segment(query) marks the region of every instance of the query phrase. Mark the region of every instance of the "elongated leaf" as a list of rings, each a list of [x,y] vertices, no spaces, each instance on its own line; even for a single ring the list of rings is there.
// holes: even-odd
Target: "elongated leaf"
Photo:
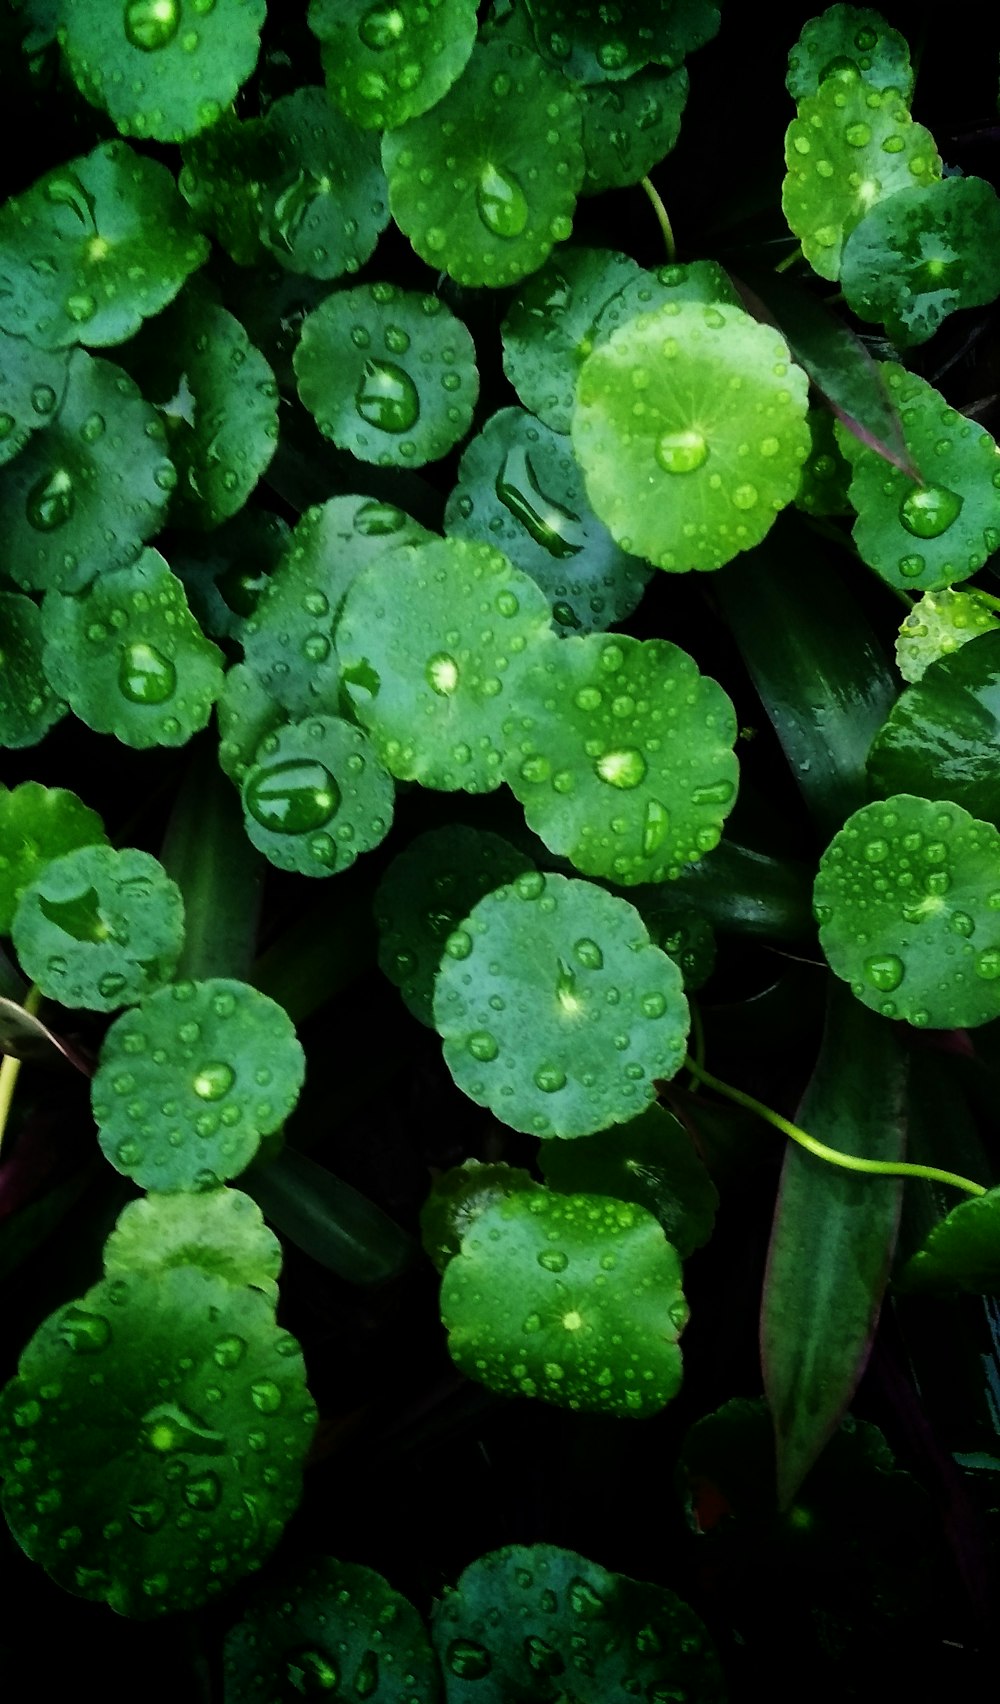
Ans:
[[[756,553],[754,573],[745,566],[720,572],[715,584],[726,616],[809,809],[821,827],[836,828],[848,813],[866,800],[865,761],[870,743],[888,714],[897,693],[892,674],[864,614],[824,562],[822,572],[804,574],[800,549],[772,540]]]
[[[790,1145],[785,1160],[769,1251],[761,1318],[761,1345],[764,1383],[776,1433],[778,1504],[787,1507],[846,1412],[868,1359],[895,1245],[902,1194],[902,1180],[847,1172]],[[880,1160],[899,1160],[904,1152],[906,1059],[896,1030],[834,988],[821,1052],[799,1113],[799,1123],[814,1136],[841,1151]]]

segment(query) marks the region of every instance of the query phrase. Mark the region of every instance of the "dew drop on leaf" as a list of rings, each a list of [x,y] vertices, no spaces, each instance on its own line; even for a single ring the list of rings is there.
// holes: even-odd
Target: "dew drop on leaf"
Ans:
[[[394,6],[376,6],[364,14],[358,25],[358,33],[362,43],[370,49],[379,52],[394,47],[400,40],[405,32],[405,19],[400,9]]]
[[[667,473],[682,474],[695,471],[705,463],[708,455],[708,447],[703,435],[693,428],[661,435],[656,446],[656,457],[659,464]]]
[[[945,532],[957,518],[963,506],[963,497],[945,488],[931,485],[917,488],[906,496],[900,505],[899,518],[903,527],[913,536],[927,539],[936,538]]]
[[[127,39],[132,46],[147,52],[158,50],[168,45],[176,35],[180,24],[180,10],[177,0],[127,0],[124,10],[124,31]]]
[[[985,980],[992,981],[1000,977],[1000,949],[988,948],[979,953],[976,960],[975,967],[977,975]]]
[[[49,474],[35,483],[28,494],[26,502],[26,517],[28,522],[37,532],[53,532],[70,520],[75,510],[76,493],[71,473],[66,468],[56,468]]]
[[[599,779],[622,790],[630,790],[640,785],[647,773],[647,765],[641,753],[635,747],[609,750],[596,760],[595,769]]]
[[[338,1692],[340,1687],[340,1670],[327,1653],[312,1647],[305,1647],[288,1654],[285,1659],[286,1676],[289,1696],[319,1697]]]
[[[865,964],[865,972],[873,986],[883,992],[891,992],[898,988],[903,979],[905,968],[901,959],[892,953],[868,959]]]
[[[163,704],[173,696],[177,686],[177,674],[173,663],[156,648],[144,641],[135,641],[124,648],[119,661],[118,683],[122,696],[132,703],[155,705]]]
[[[589,969],[598,970],[604,967],[604,955],[599,945],[590,938],[582,938],[574,944],[574,953],[580,964]]]
[[[112,1335],[110,1322],[102,1315],[74,1305],[65,1310],[60,1319],[59,1328],[60,1335],[67,1348],[77,1354],[97,1354],[108,1346]]]
[[[524,232],[528,219],[528,204],[523,189],[514,176],[488,163],[481,168],[476,188],[477,209],[482,223],[492,235],[503,238],[516,238]]]
[[[337,812],[340,802],[340,791],[330,772],[319,762],[297,759],[289,760],[260,769],[252,776],[247,787],[247,808],[258,823],[270,832],[298,835],[313,832],[326,826]]]
[[[439,696],[450,697],[455,691],[459,682],[459,669],[454,657],[444,651],[434,654],[427,662],[425,670],[426,679],[432,690]]]
[[[468,1052],[476,1059],[481,1062],[491,1062],[498,1056],[499,1046],[494,1036],[489,1031],[478,1031],[470,1035],[467,1044]]]
[[[355,407],[360,418],[370,425],[393,434],[400,434],[412,430],[419,417],[420,407],[417,389],[409,374],[395,363],[371,359],[366,363],[361,383],[355,393]]]
[[[544,1064],[537,1069],[534,1074],[534,1083],[543,1093],[555,1093],[564,1088],[567,1081],[566,1073],[558,1066],[550,1064]]]
[[[474,1641],[462,1638],[454,1640],[448,1647],[445,1658],[448,1669],[458,1678],[465,1680],[473,1680],[485,1677],[491,1671],[492,1663],[489,1653],[483,1646]]]
[[[232,1069],[225,1061],[209,1061],[200,1068],[193,1080],[192,1086],[196,1095],[203,1100],[212,1101],[221,1099],[232,1087],[235,1077]]]

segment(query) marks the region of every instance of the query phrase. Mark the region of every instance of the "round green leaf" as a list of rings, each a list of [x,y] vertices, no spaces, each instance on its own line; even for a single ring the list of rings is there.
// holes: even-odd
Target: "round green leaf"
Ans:
[[[431,1191],[420,1213],[421,1238],[424,1249],[439,1272],[443,1272],[450,1261],[459,1251],[462,1240],[486,1208],[513,1195],[540,1187],[526,1170],[501,1163],[485,1164],[471,1159],[435,1178]]]
[[[79,847],[106,843],[107,837],[101,818],[73,793],[65,789],[45,787],[36,782],[30,781],[0,795],[0,934],[9,935],[17,905],[24,890],[43,870],[49,862]]]
[[[413,1606],[372,1569],[327,1558],[286,1569],[273,1585],[258,1592],[240,1622],[227,1635],[225,1645],[225,1704],[272,1704],[276,1698],[347,1696],[369,1704],[436,1704],[441,1692],[437,1665],[423,1622]]]
[[[41,350],[24,337],[10,335],[0,326],[0,467],[15,458],[23,448],[31,434],[45,424],[61,400],[66,384],[68,355],[66,350]],[[0,293],[4,287],[4,280],[0,276]]]
[[[633,1204],[594,1195],[562,1195],[541,1188],[511,1195],[485,1208],[474,1221],[444,1273],[440,1301],[451,1357],[466,1375],[503,1394],[536,1397],[565,1407],[638,1418],[659,1411],[680,1389],[682,1370],[677,1340],[690,1314],[681,1287],[680,1260],[652,1214]]]
[[[500,785],[503,748],[500,730],[525,656],[549,628],[549,607],[536,582],[515,570],[500,551],[459,539],[444,539],[417,546],[403,546],[378,557],[356,578],[347,595],[337,633],[337,647],[346,686],[360,719],[370,731],[381,759],[393,775],[445,791],[487,792]]]
[[[22,748],[36,745],[66,711],[66,706],[53,689],[43,669],[43,638],[40,612],[33,600],[18,594],[0,592],[0,629],[2,648],[0,655],[0,748]]]
[[[582,476],[565,437],[521,410],[510,408],[495,414],[465,450],[445,513],[445,530],[452,536],[476,539],[499,546],[519,570],[532,576],[549,598],[555,622],[562,628],[589,631],[622,619],[636,607],[652,571],[647,564],[625,554],[593,513],[585,493]]]
[[[65,396],[58,412],[44,429],[34,433],[15,462],[0,472],[0,532],[5,540],[5,573],[28,590],[81,590],[94,576],[136,561],[145,540],[159,529],[177,474],[166,452],[166,435],[162,421],[121,368],[78,350],[71,359]]]
[[[408,1008],[422,1022],[433,1027],[433,991],[446,939],[484,895],[534,867],[531,859],[497,834],[456,824],[419,835],[388,865],[375,896],[374,913],[379,932],[379,967],[399,989]]]
[[[552,429],[565,433],[570,430],[578,371],[597,341],[597,324],[604,308],[628,282],[643,275],[636,262],[625,255],[606,249],[565,248],[528,281],[512,302],[502,326],[504,369],[523,404]]]
[[[295,1106],[304,1076],[304,1053],[284,1008],[243,982],[218,978],[197,982],[180,982],[158,990],[114,1022],[105,1037],[90,1090],[102,1150],[110,1163],[142,1187],[170,1192],[211,1187],[244,1171],[256,1155],[261,1137],[275,1132]]]
[[[814,890],[814,910],[820,926],[820,944],[835,974],[849,982],[857,999],[883,1015],[934,1028],[973,1027],[1000,1016],[1000,832],[992,825],[976,819],[959,806],[900,793],[862,808],[851,816],[822,856]]]
[[[807,418],[811,437],[810,453],[803,466],[801,481],[794,500],[796,506],[809,515],[826,517],[851,513],[848,490],[852,469],[841,451],[836,434],[836,418],[831,409],[824,406],[809,407]]]
[[[259,51],[259,35],[266,11],[265,0],[123,0],[61,0],[59,35],[70,73],[86,100],[108,112],[120,133],[170,142],[182,141],[216,122],[255,68]]]
[[[587,882],[530,871],[481,900],[448,939],[435,988],[434,1014],[449,1069],[462,1092],[516,1129],[545,1137],[578,1137],[630,1120],[655,1097],[655,1079],[671,1079],[683,1061],[689,1014],[678,967],[652,943],[634,907]]]
[[[288,713],[268,692],[251,669],[244,664],[237,664],[227,672],[217,709],[220,734],[219,763],[222,770],[237,786],[241,785],[263,739],[288,723]],[[322,707],[333,713],[338,705],[334,701]]]
[[[150,1194],[125,1206],[103,1251],[105,1278],[117,1278],[133,1272],[154,1275],[178,1267],[197,1267],[237,1287],[250,1286],[259,1291],[275,1306],[278,1298],[277,1280],[283,1257],[278,1238],[266,1227],[260,1208],[248,1195],[231,1188],[209,1188],[198,1193]]]
[[[575,82],[588,83],[627,77],[652,61],[673,68],[714,37],[719,27],[719,7],[706,0],[630,0],[629,4],[594,6],[587,0],[526,0],[539,48]]]
[[[326,437],[364,462],[415,467],[442,456],[469,431],[479,383],[472,337],[438,297],[407,292],[390,283],[375,283],[332,294],[304,320],[294,360],[299,395]]]
[[[321,878],[349,868],[359,855],[379,844],[388,832],[393,815],[393,785],[364,734],[352,724],[330,714],[287,723],[264,736],[241,782],[246,831],[252,843],[275,867]]]
[[[996,760],[1000,736],[1000,635],[993,631],[928,665],[919,681],[902,692],[873,743],[867,760],[873,787],[881,793],[912,792],[927,798],[955,801],[977,817],[1000,825],[1000,777]]]
[[[210,245],[194,229],[170,171],[117,140],[56,168],[0,209],[0,325],[50,350],[82,342],[92,347],[119,344],[132,336],[145,318],[156,314],[175,297],[188,275],[205,261]]]
[[[568,238],[585,165],[581,144],[582,112],[575,91],[559,74],[517,46],[496,40],[476,46],[461,77],[431,111],[384,135],[381,154],[388,179],[392,215],[422,259],[464,284],[504,287],[538,269],[556,243]]]
[[[899,413],[907,453],[924,478],[921,484],[874,452],[838,424],[837,437],[853,471],[849,495],[858,516],[853,534],[860,556],[889,583],[909,591],[937,590],[972,575],[1000,545],[1000,451],[988,431],[956,412],[928,382],[891,362],[881,365],[894,404]]]
[[[905,101],[912,94],[913,79],[908,46],[904,38],[877,11],[846,4],[834,4],[805,24],[798,41],[790,51],[786,87],[797,103],[816,93],[823,81],[842,72],[846,64],[854,67],[868,87],[875,90],[895,89]]]
[[[540,1163],[545,1181],[551,1188],[566,1194],[585,1192],[632,1202],[652,1213],[683,1260],[709,1240],[718,1206],[718,1193],[694,1147],[689,1134],[673,1115],[654,1104],[626,1125],[569,1143],[544,1143],[541,1148]]]
[[[682,973],[686,992],[697,990],[706,982],[714,969],[716,956],[716,935],[711,923],[698,911],[690,910],[678,899],[676,890],[655,887],[640,894],[633,893],[632,900],[637,906],[650,933],[651,939],[676,962]]]
[[[111,734],[125,744],[141,750],[154,745],[181,745],[207,724],[223,683],[223,658],[219,648],[204,638],[188,607],[183,587],[158,552],[148,548],[134,565],[106,573],[76,598],[53,590],[46,596],[42,610],[46,673],[54,688],[64,696],[77,716],[97,732]]]
[[[268,256],[261,236],[263,188],[274,166],[274,154],[264,119],[239,120],[233,112],[227,112],[214,124],[186,143],[177,184],[198,227],[216,238],[228,254],[241,266],[251,267],[261,264]]]
[[[274,455],[278,436],[278,392],[272,369],[235,318],[218,305],[186,297],[151,328],[136,354],[134,367],[146,398],[158,405],[167,428],[168,445],[178,476],[169,511],[172,525],[211,529],[240,510]]]
[[[781,336],[735,307],[670,301],[656,311],[625,324],[591,354],[580,371],[572,426],[573,448],[583,470],[590,501],[623,549],[668,570],[715,569],[763,539],[779,511],[793,499],[809,449],[806,374],[792,362]]]
[[[280,516],[256,507],[247,507],[209,534],[189,533],[171,540],[172,570],[182,582],[191,610],[205,634],[215,639],[242,638],[244,623],[254,612],[272,574],[288,548],[291,528]]]
[[[988,304],[1000,293],[1000,283],[994,258],[1000,248],[1000,201],[991,185],[979,178],[953,178],[898,192],[876,205],[854,229],[844,246],[840,276],[845,298],[851,310],[864,320],[883,322],[889,336],[899,348],[926,341],[952,311]]]
[[[669,73],[656,68],[641,70],[624,81],[593,83],[578,90],[583,112],[583,145],[586,167],[581,194],[594,194],[632,185],[648,174],[676,145],[689,86],[688,71],[683,66]]]
[[[642,314],[650,313],[668,303],[691,302],[707,306],[719,303],[740,308],[743,304],[728,275],[716,261],[701,260],[687,263],[670,263],[649,271],[641,269],[634,273],[600,310],[594,329],[594,343],[603,342],[622,325]]]
[[[247,663],[270,696],[295,716],[336,707],[340,668],[334,646],[334,632],[345,594],[361,570],[383,552],[403,543],[417,543],[432,535],[393,504],[346,494],[305,511],[296,526],[286,550],[241,633]]]
[[[180,891],[155,858],[138,849],[88,845],[79,847],[47,863],[22,892],[12,926],[13,943],[25,975],[42,989],[42,993],[66,1006],[109,1012],[140,998],[172,975],[183,945],[183,904]]]
[[[933,1228],[923,1246],[912,1255],[898,1280],[906,1290],[966,1291],[994,1297],[1000,1290],[1000,1189],[992,1189],[982,1196],[963,1201]]]
[[[785,134],[786,173],[781,202],[789,227],[800,240],[804,254],[817,273],[831,281],[839,278],[843,245],[847,237],[876,203],[913,186],[927,187],[941,177],[941,161],[933,137],[923,126],[914,123],[901,95],[893,87],[877,91],[864,81],[857,67],[848,62],[799,103],[798,115]]]
[[[946,588],[938,592],[925,592],[902,622],[895,648],[896,662],[902,677],[911,684],[922,678],[929,664],[956,651],[971,640],[1000,627],[1000,618],[991,605],[974,591],[958,592]],[[924,788],[889,788],[889,791],[924,791]]]
[[[692,1704],[721,1704],[726,1695],[718,1660],[699,1617],[670,1590],[615,1574],[573,1552],[547,1544],[507,1547],[478,1558],[434,1607],[433,1638],[444,1672],[448,1704],[509,1704],[514,1698],[527,1704],[549,1704],[556,1698],[576,1700],[576,1704],[622,1704],[641,1697],[650,1703],[689,1699]]]
[[[551,850],[565,856],[586,875],[607,878],[624,885],[678,879],[682,869],[719,845],[724,820],[735,802],[739,771],[734,749],[738,730],[735,709],[716,681],[700,676],[691,657],[668,641],[593,634],[559,642],[551,639],[519,678],[516,708],[503,724],[507,747],[504,777],[524,807],[527,822]]]
[[[261,142],[269,164],[258,188],[261,242],[291,272],[327,280],[358,271],[374,252],[379,236],[389,222],[387,188],[377,141],[337,111],[322,88],[304,87],[275,101],[266,114]]]
[[[302,1464],[316,1424],[299,1344],[276,1324],[272,1306],[261,1294],[188,1266],[107,1279],[45,1321],[22,1354],[18,1374],[0,1394],[0,1456],[5,1514],[18,1544],[60,1584],[80,1596],[109,1603],[118,1613],[142,1618],[195,1607],[263,1563],[300,1499]]]
[[[378,130],[393,129],[434,107],[454,84],[468,62],[477,34],[476,0],[388,0],[310,0],[308,24],[321,42],[324,71],[330,96],[357,125]]]

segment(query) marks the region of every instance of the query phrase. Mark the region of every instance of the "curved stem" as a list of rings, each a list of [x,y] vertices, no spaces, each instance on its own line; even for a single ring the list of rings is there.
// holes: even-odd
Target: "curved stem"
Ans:
[[[691,1072],[691,1085],[693,1089],[698,1077],[704,1072],[705,1042],[704,1027],[699,1008],[692,1002],[689,1007],[691,1015],[691,1030],[694,1040],[694,1063]]]
[[[7,1053],[0,1063],[0,1146],[2,1144],[22,1063],[20,1058]],[[23,1001],[23,1009],[31,1016],[36,1015],[42,999],[41,990],[34,984],[29,990]]]
[[[917,1177],[947,1184],[974,1196],[987,1194],[985,1187],[957,1174],[935,1167],[906,1162],[867,1160],[832,1149],[750,1095],[716,1078],[688,1054],[684,1063],[691,1074],[704,1084],[739,1105],[755,1113],[778,1130],[823,1161],[854,1172],[888,1176]]]
[[[782,273],[789,269],[795,262],[803,257],[803,252],[801,246],[797,244],[793,250],[781,261],[775,265],[774,270],[777,273]]]
[[[641,185],[652,205],[663,234],[669,263],[676,261],[676,245],[668,213],[662,200],[648,176],[641,179]]]

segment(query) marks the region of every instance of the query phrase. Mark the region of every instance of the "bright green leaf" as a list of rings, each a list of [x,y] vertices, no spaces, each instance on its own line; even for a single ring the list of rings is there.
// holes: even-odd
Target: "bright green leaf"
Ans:
[[[475,42],[477,25],[475,0],[432,0],[429,5],[417,0],[310,0],[308,24],[321,43],[323,64],[330,96],[357,125],[378,130],[391,130],[434,107],[452,86],[466,66]]]
[[[326,877],[350,867],[358,856],[382,842],[392,823],[394,787],[367,737],[354,725],[331,714],[287,723],[264,736],[242,780],[242,795],[246,830],[250,840],[275,867],[315,877]]]
[[[898,192],[874,206],[851,233],[844,246],[840,275],[846,303],[861,319],[884,323],[889,338],[900,348],[927,340],[952,311],[988,304],[1000,293],[995,257],[1000,247],[1000,201],[991,185],[979,178],[953,178]]]
[[[814,94],[825,80],[842,72],[846,64],[855,68],[869,88],[876,90],[894,89],[905,99],[909,99],[913,84],[908,45],[903,37],[877,11],[846,4],[834,4],[805,24],[798,41],[790,51],[786,84],[793,99],[799,102]]]
[[[934,1227],[923,1246],[912,1256],[904,1268],[899,1281],[904,1289],[943,1292],[968,1291],[994,1297],[1000,1290],[1000,1189],[992,1189],[982,1196],[962,1201]]]
[[[266,1226],[259,1208],[250,1197],[232,1188],[211,1188],[200,1192],[152,1193],[126,1205],[104,1247],[104,1277],[112,1279],[134,1272],[155,1276],[167,1269],[187,1266],[204,1270],[236,1287],[250,1286],[259,1291],[275,1306],[278,1298],[277,1279],[282,1266],[281,1243]]]
[[[897,666],[904,679],[911,684],[921,680],[930,663],[951,655],[971,640],[1000,626],[1000,618],[991,605],[974,591],[959,592],[946,588],[938,592],[925,592],[902,622],[895,648]],[[889,788],[890,791],[924,791],[916,788]]]
[[[22,892],[44,869],[49,862],[79,847],[106,843],[107,836],[101,818],[72,792],[29,781],[0,796],[0,934],[9,935],[14,915]]]
[[[459,1252],[462,1240],[486,1209],[514,1194],[537,1189],[538,1185],[526,1170],[501,1163],[484,1164],[476,1160],[467,1160],[460,1166],[452,1168],[435,1179],[420,1216],[422,1245],[437,1270],[443,1273],[448,1264]]]
[[[528,280],[512,302],[501,327],[504,370],[523,404],[551,428],[562,433],[570,431],[578,372],[597,341],[597,327],[603,310],[630,280],[644,276],[634,260],[614,250],[565,247]]]

